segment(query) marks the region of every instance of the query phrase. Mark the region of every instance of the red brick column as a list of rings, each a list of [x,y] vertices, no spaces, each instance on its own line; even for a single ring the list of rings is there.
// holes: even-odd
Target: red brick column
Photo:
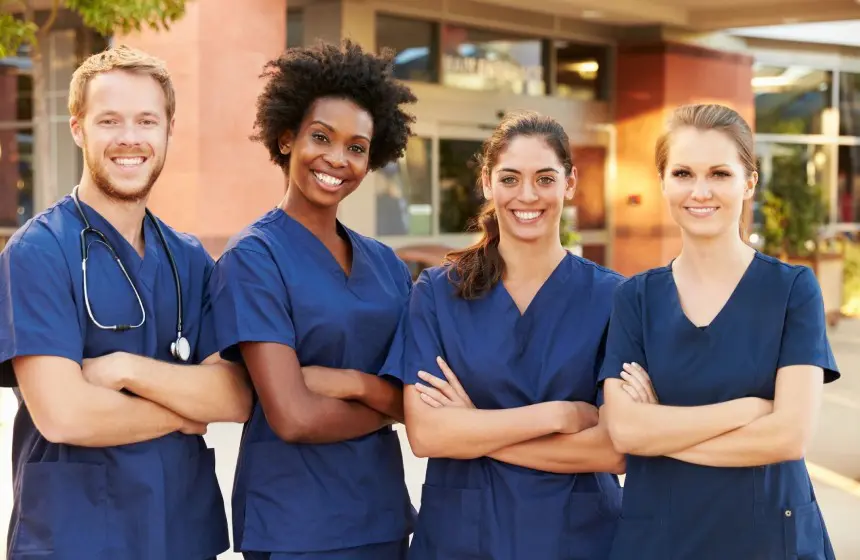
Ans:
[[[752,74],[752,57],[712,50],[696,46],[668,43],[626,45],[619,48],[616,69],[617,183],[611,203],[613,210],[613,268],[628,275],[666,264],[680,249],[680,235],[666,208],[654,162],[655,143],[671,111],[680,104],[707,102],[724,104],[740,112],[752,127],[754,120],[754,97],[751,84]]]
[[[0,130],[0,186],[0,227],[17,227],[18,190],[17,185],[20,178],[18,148],[16,138],[16,130]],[[8,66],[0,66],[0,121],[17,121],[17,104],[18,96],[16,71],[14,67]]]
[[[177,95],[176,125],[164,170],[153,192],[149,207],[173,227],[199,236],[211,252],[218,254],[228,238],[278,202],[284,191],[284,175],[269,162],[267,152],[261,144],[250,141],[255,113],[255,101],[264,83],[259,77],[265,63],[282,52],[286,44],[286,0],[202,0],[189,3],[187,15],[168,32],[151,32],[115,37],[114,44],[124,43],[144,50],[165,60],[173,77]]]

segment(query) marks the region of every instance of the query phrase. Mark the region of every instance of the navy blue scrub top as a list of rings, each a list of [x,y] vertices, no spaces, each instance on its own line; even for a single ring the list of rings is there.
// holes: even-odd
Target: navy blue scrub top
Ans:
[[[25,403],[21,403],[14,423],[12,444],[14,503],[8,543],[10,560],[40,557],[60,560],[101,559],[150,560],[154,558],[209,559],[230,547],[223,501],[215,475],[214,454],[201,437],[175,433],[145,442],[105,448],[91,448],[49,443],[37,430]],[[16,387],[10,359],[30,355],[60,356],[82,364],[82,360],[121,351],[175,363],[168,348],[176,336],[176,291],[171,267],[151,220],[144,219],[145,251],[143,258],[95,209],[80,203],[91,224],[108,238],[137,288],[147,315],[142,327],[119,333],[97,328],[88,317],[83,296],[80,237],[84,225],[70,196],[65,197],[51,208],[33,218],[13,236],[0,257],[0,359],[5,373],[3,385]],[[198,363],[217,351],[204,285],[214,263],[197,240],[160,224],[176,262],[182,285],[184,334],[192,345],[192,363]],[[140,306],[128,282],[106,248],[101,243],[91,243],[87,273],[89,298],[94,317],[102,324],[137,324],[140,319]],[[90,233],[87,241],[99,239]]]
[[[399,375],[405,383],[416,384],[420,369],[444,379],[435,359],[443,356],[478,409],[505,409],[558,400],[598,403],[597,380],[614,289],[623,277],[586,260],[569,253],[551,274],[522,315],[501,281],[484,296],[473,300],[460,299],[448,278],[449,266],[423,270],[414,287],[404,331],[405,348]],[[470,460],[433,458],[429,459],[418,518],[409,560],[476,558],[499,560],[541,559],[592,560],[606,559],[620,509],[621,493],[616,475],[604,473],[559,474],[533,470],[484,457]]]
[[[381,373],[411,288],[411,276],[405,264],[387,246],[352,231],[338,223],[339,233],[351,243],[354,257],[349,277],[317,236],[277,207],[234,237],[217,263],[210,283],[218,344],[225,359],[241,360],[238,345],[242,342],[274,342],[294,348],[300,364],[357,370],[371,374]],[[402,540],[410,533],[413,511],[406,488],[399,437],[389,427],[356,439],[328,444],[300,444],[284,442],[273,432],[258,400],[241,442],[233,496],[234,547],[238,551],[298,553],[323,551]]]
[[[661,267],[633,277],[620,286],[616,294],[601,379],[618,378],[624,362],[638,362],[649,373],[661,404],[671,406],[701,406],[747,397],[774,399],[777,369],[795,364],[823,367],[826,383],[840,378],[827,337],[824,309],[819,285],[812,271],[757,253],[725,306],[706,328],[696,327],[683,312],[670,267]],[[628,456],[622,518],[610,558],[619,560],[714,559],[833,559],[833,553],[804,460],[744,468],[718,468],[692,464],[665,457]]]

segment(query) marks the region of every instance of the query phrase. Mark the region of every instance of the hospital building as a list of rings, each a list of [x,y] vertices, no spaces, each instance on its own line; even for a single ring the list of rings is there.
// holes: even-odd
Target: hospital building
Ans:
[[[6,237],[35,213],[70,191],[81,174],[81,156],[68,131],[67,94],[71,73],[83,58],[113,41],[143,48],[167,61],[177,87],[177,125],[161,179],[153,193],[151,209],[176,228],[196,234],[215,256],[233,234],[275,205],[284,193],[284,175],[269,162],[264,147],[249,140],[263,65],[286,47],[349,37],[371,50],[395,49],[397,76],[410,84],[420,101],[411,108],[418,120],[404,159],[371,175],[341,206],[341,221],[361,233],[379,238],[416,261],[436,259],[446,248],[462,247],[475,239],[465,228],[480,205],[472,156],[505,112],[528,108],[556,118],[567,128],[580,180],[570,217],[579,235],[582,255],[628,274],[665,263],[679,248],[679,234],[665,210],[653,161],[654,144],[670,109],[687,102],[716,102],[733,106],[755,126],[763,191],[773,170],[789,160],[802,161],[809,181],[824,190],[830,231],[854,231],[860,222],[860,45],[858,29],[841,37],[821,22],[860,19],[860,3],[852,0],[362,0],[196,0],[189,3],[187,16],[167,31],[103,38],[86,29],[74,14],[62,11],[42,47],[48,126],[37,127],[33,107],[33,66],[28,48],[0,61],[0,234]],[[46,154],[34,150],[37,128],[49,136]]]

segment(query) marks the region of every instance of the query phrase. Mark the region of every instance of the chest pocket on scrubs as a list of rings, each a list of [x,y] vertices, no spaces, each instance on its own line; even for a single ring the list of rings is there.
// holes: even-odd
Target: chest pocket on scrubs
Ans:
[[[10,560],[22,560],[44,556],[50,552],[53,560],[103,559],[106,551],[106,528],[108,520],[106,465],[69,462],[67,447],[61,444],[58,462],[29,463],[24,466],[22,475],[19,526],[11,550]]]
[[[421,506],[413,546],[422,552],[421,558],[446,559],[474,559],[481,558],[481,520],[483,516],[484,491],[479,489],[460,489],[424,484],[422,488]]]

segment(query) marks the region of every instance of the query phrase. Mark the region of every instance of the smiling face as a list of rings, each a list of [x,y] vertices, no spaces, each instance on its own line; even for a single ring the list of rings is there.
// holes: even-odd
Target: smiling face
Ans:
[[[689,126],[672,131],[668,146],[668,157],[663,177],[663,191],[673,218],[685,234],[694,237],[716,237],[724,235],[737,235],[745,201],[752,198],[757,178],[756,172],[748,173],[741,159],[737,144],[728,134],[719,130],[702,130]]]
[[[501,236],[529,242],[554,239],[558,242],[561,214],[565,199],[573,199],[576,183],[576,170],[572,170],[570,176],[566,175],[564,166],[555,151],[540,136],[517,136],[498,155],[492,169],[485,171],[482,178],[484,196],[493,201],[496,210]]]
[[[318,207],[330,207],[336,205],[357,188],[368,172],[370,143],[373,133],[373,120],[371,114],[350,100],[335,98],[320,98],[308,110],[297,134],[287,132],[281,136],[281,147],[290,153],[289,178],[290,188],[297,188],[306,200]]]
[[[149,75],[121,70],[114,70],[94,76],[87,87],[85,111],[81,116],[72,117],[70,123],[73,136],[84,155],[84,173],[89,175],[96,187],[109,198],[129,202],[136,202],[146,197],[163,169],[172,123],[167,114],[165,93],[161,85]]]

